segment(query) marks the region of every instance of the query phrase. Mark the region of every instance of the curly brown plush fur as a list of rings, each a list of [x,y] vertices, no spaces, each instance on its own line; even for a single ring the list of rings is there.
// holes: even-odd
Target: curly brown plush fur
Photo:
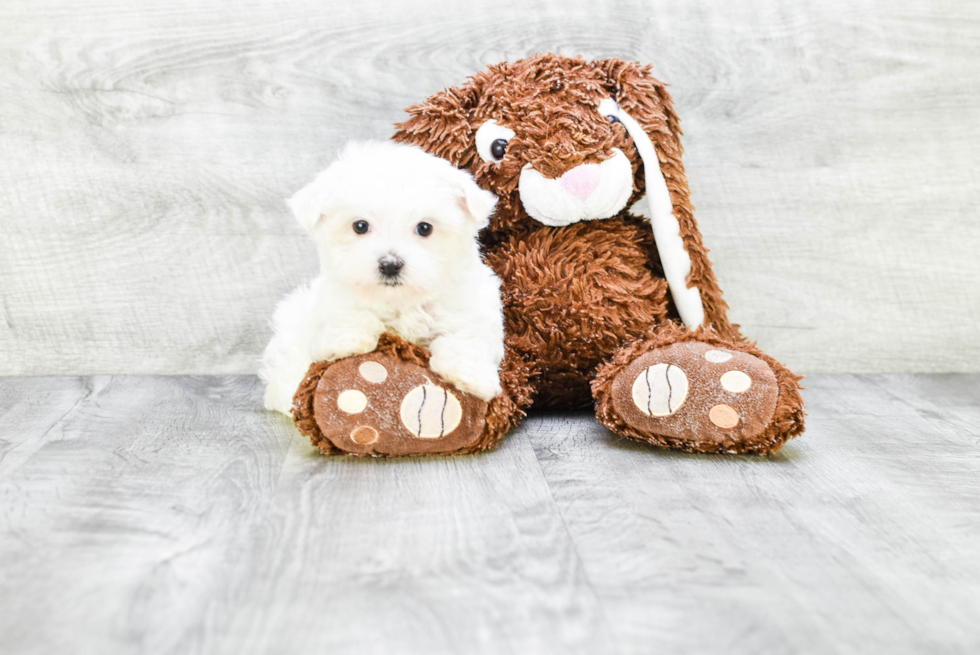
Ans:
[[[490,67],[461,86],[451,87],[408,109],[409,119],[398,125],[393,139],[421,147],[471,172],[479,184],[501,198],[494,216],[481,237],[485,258],[501,279],[505,316],[506,354],[500,371],[504,393],[489,404],[480,439],[455,452],[471,452],[490,448],[519,423],[529,406],[580,407],[594,402],[599,420],[616,433],[658,446],[688,451],[769,454],[803,431],[804,414],[797,376],[746,341],[732,324],[695,221],[682,156],[679,121],[665,85],[651,76],[650,67],[617,59],[594,61],[548,54]],[[552,181],[581,164],[599,163],[613,156],[615,148],[627,156],[633,168],[633,194],[620,213],[553,228],[533,220],[522,205],[518,181],[526,165]],[[649,137],[656,152],[691,268],[686,285],[699,288],[705,319],[695,331],[684,327],[670,291],[650,223],[630,211],[647,190],[645,164],[623,122],[610,122],[598,109],[604,99],[613,98]],[[321,433],[313,417],[313,393],[328,365],[314,364],[295,399],[295,421],[326,454],[337,450]],[[475,131],[490,119],[515,131],[501,161],[483,161],[475,147]],[[429,353],[396,337],[385,334],[377,350],[414,364],[427,365]],[[653,414],[652,370],[664,378],[668,414]],[[721,379],[732,374],[754,386],[739,388]]]
[[[503,280],[507,353],[503,369],[505,395],[517,414],[533,402],[538,406],[579,407],[595,399],[599,420],[620,434],[665,447],[706,452],[770,453],[803,431],[803,408],[797,376],[747,342],[732,324],[695,221],[683,164],[679,121],[666,86],[651,75],[651,67],[615,59],[593,61],[547,54],[490,67],[461,86],[451,87],[408,109],[411,118],[396,126],[395,140],[420,146],[471,172],[481,186],[496,193],[501,200],[489,227],[481,235],[486,261]],[[771,366],[779,385],[777,411],[765,431],[747,443],[683,442],[634,430],[613,412],[608,399],[608,384],[625,363],[648,350],[689,338],[755,355]],[[625,210],[615,217],[550,228],[530,218],[522,205],[518,186],[521,170],[528,164],[550,180],[583,163],[598,163],[610,157],[615,147],[628,156],[633,167],[634,191]],[[692,263],[687,286],[699,288],[705,312],[704,326],[693,332],[682,327],[668,290],[649,223],[629,212],[645,190],[645,170],[633,141],[621,123],[611,123],[597,111],[600,103],[610,96],[637,121],[654,143],[686,250]],[[491,118],[515,131],[502,162],[484,162],[474,145],[476,128]],[[517,423],[512,416],[500,426]]]
[[[709,323],[725,338],[740,339],[737,328],[728,322],[726,307],[695,221],[682,159],[681,129],[666,85],[651,76],[651,67],[611,58],[595,62],[547,54],[497,65],[475,75],[462,87],[451,87],[408,109],[411,118],[396,126],[395,141],[418,145],[473,173],[479,184],[499,195],[498,210],[481,239],[489,251],[506,238],[520,238],[532,232],[566,229],[543,226],[529,217],[521,203],[517,187],[521,169],[528,163],[551,179],[582,163],[598,163],[609,157],[614,146],[627,154],[634,168],[634,192],[622,216],[629,216],[629,210],[645,192],[643,165],[631,138],[620,123],[612,124],[597,111],[600,101],[611,96],[640,123],[655,144],[684,242],[693,264],[688,286],[699,286]],[[517,134],[508,144],[507,157],[500,163],[484,162],[477,153],[473,134],[489,118],[514,128]],[[652,272],[663,275],[656,253],[651,250],[648,266]]]

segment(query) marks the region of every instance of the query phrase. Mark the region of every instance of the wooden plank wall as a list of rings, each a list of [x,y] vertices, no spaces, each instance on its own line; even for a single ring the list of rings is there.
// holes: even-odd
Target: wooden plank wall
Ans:
[[[307,182],[349,138],[386,137],[406,106],[492,63],[549,50],[589,57],[618,56],[656,63],[658,76],[671,83],[686,129],[687,162],[701,225],[737,322],[766,349],[800,371],[980,371],[980,262],[978,147],[980,143],[980,5],[949,0],[829,0],[821,3],[538,0],[474,0],[464,3],[317,0],[222,2],[216,0],[82,3],[4,0],[0,13],[0,374],[177,373],[251,373],[268,334],[267,319],[279,297],[317,269],[313,247],[289,217],[282,199]]]

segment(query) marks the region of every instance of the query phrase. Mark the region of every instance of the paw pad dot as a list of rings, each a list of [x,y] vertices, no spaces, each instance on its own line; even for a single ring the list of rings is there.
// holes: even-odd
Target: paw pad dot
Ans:
[[[362,445],[368,445],[376,442],[379,438],[379,434],[377,430],[369,426],[359,426],[350,433],[350,439],[355,443]]]
[[[373,361],[366,361],[359,365],[358,372],[362,378],[372,383],[379,384],[385,381],[388,375],[388,371],[381,363]]]
[[[412,389],[403,399],[400,408],[400,417],[403,424],[414,436],[425,439],[437,439],[447,435],[457,428],[462,419],[462,407],[456,396],[444,388],[431,384],[423,384]]]
[[[648,416],[662,417],[671,415],[678,411],[685,402],[688,392],[689,385],[687,376],[683,370],[674,364],[659,363],[644,370],[635,380],[632,389],[632,399],[637,408]]]
[[[745,391],[751,386],[752,382],[751,378],[743,372],[739,371],[730,371],[721,376],[720,382],[723,388],[728,391],[734,393],[740,393]]]
[[[337,405],[339,409],[348,414],[355,414],[363,412],[367,405],[367,398],[365,394],[357,390],[350,389],[342,392],[337,399]]]
[[[713,349],[706,352],[704,354],[705,359],[713,363],[724,363],[732,358],[732,354]]]
[[[740,420],[737,412],[730,406],[724,404],[720,404],[711,408],[709,412],[709,418],[713,424],[722,429],[731,429],[738,425]]]

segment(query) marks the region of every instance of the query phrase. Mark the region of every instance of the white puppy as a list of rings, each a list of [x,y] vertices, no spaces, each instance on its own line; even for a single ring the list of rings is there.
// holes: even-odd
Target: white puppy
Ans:
[[[287,202],[300,223],[313,237],[319,252],[321,272],[314,280],[297,288],[278,305],[272,320],[274,335],[263,355],[259,376],[267,383],[265,407],[290,414],[293,396],[312,363],[371,352],[385,330],[431,350],[430,369],[459,388],[488,401],[500,392],[498,367],[503,355],[503,323],[498,278],[481,260],[476,237],[495,207],[496,196],[478,187],[469,174],[419,148],[387,142],[350,143],[334,163]]]

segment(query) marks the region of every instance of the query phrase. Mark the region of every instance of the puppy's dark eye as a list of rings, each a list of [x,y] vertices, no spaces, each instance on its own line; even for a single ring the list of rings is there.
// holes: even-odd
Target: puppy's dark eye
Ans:
[[[617,117],[613,115],[608,115],[607,118],[611,124],[619,123],[621,122],[618,117]]]
[[[497,161],[502,160],[505,154],[508,143],[508,141],[504,139],[496,139],[491,143],[490,150],[492,157]]]
[[[432,234],[433,229],[432,225],[426,222],[420,222],[416,228],[416,233],[423,237],[427,237]]]
[[[358,220],[353,223],[353,230],[358,234],[364,234],[368,232],[370,228],[369,224],[363,220]]]

